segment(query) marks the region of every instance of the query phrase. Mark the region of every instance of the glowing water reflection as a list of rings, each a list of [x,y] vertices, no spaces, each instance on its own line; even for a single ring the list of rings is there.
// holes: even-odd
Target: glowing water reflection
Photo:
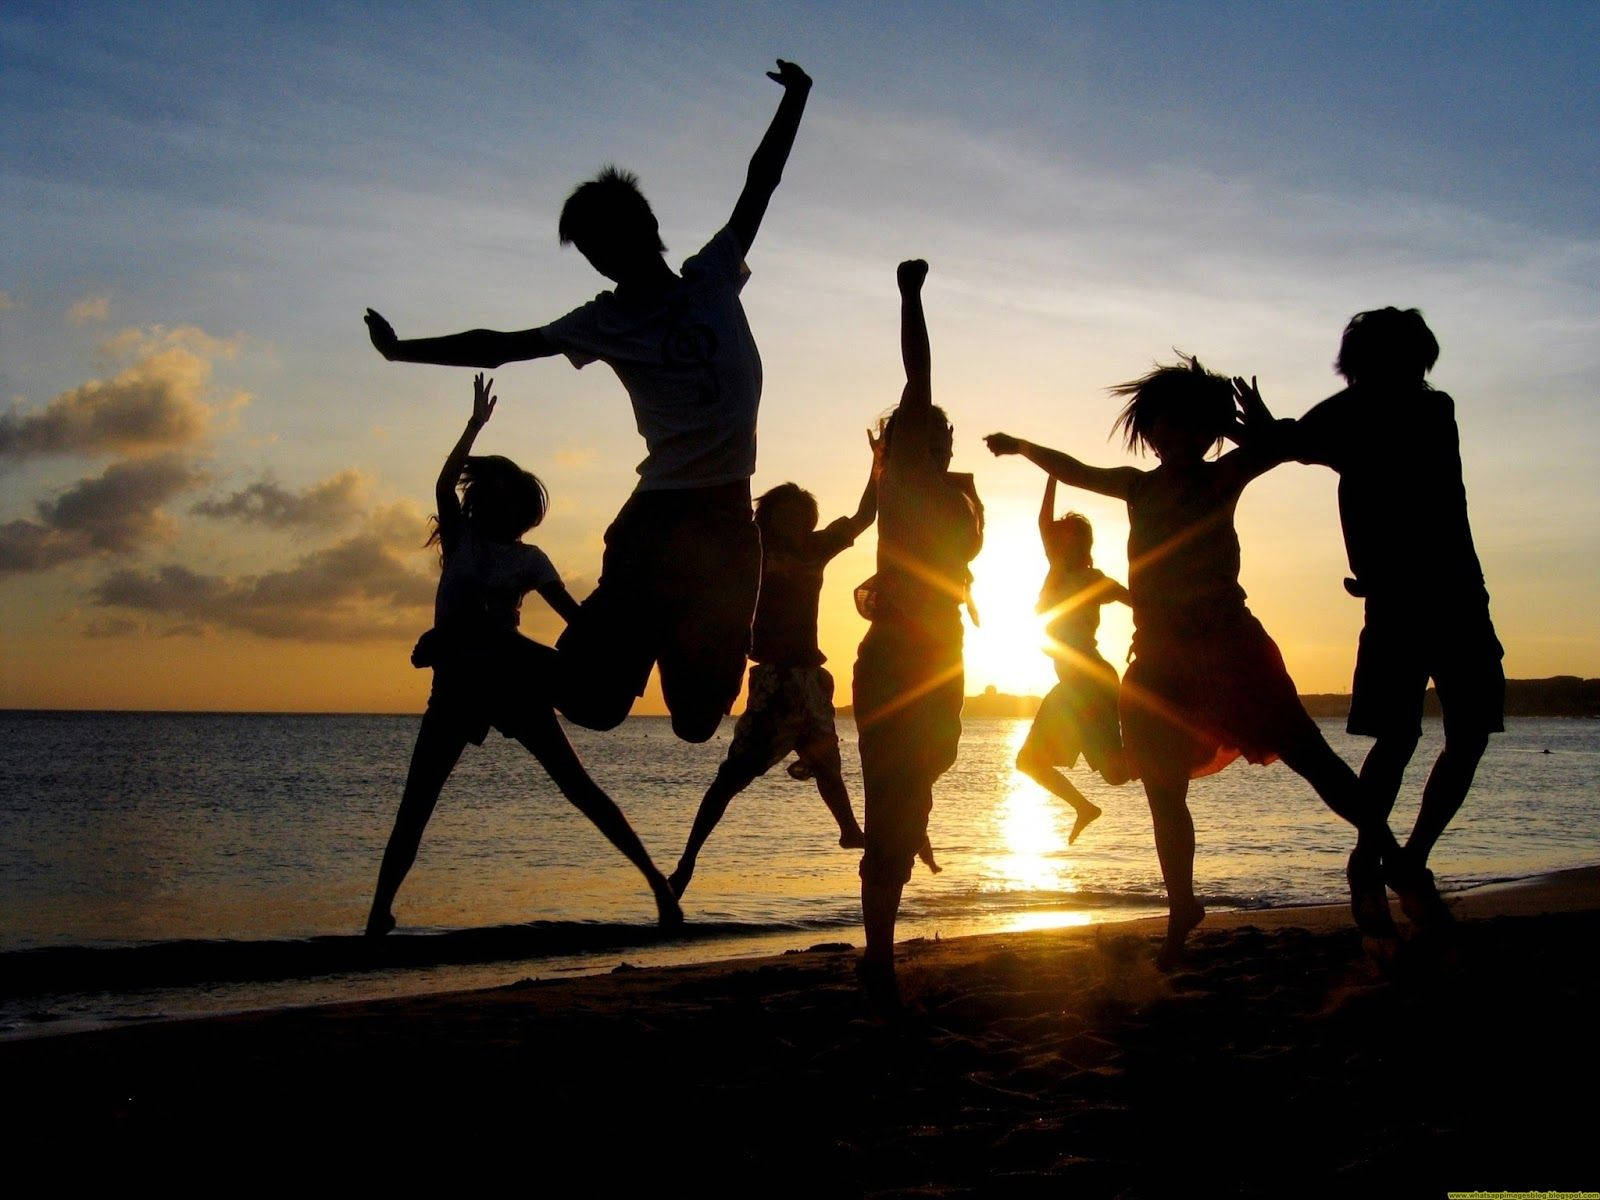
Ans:
[[[1006,891],[1070,893],[1078,889],[1065,857],[1067,842],[1061,803],[1011,765],[1030,726],[1026,721],[1014,723],[1007,754],[1002,798],[996,810],[999,837],[993,843],[1005,852],[994,861],[988,874]]]

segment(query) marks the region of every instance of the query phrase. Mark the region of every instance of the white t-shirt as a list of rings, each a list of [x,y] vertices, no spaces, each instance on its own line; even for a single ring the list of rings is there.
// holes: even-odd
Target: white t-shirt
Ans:
[[[528,592],[560,579],[555,567],[539,548],[519,542],[495,542],[477,536],[466,524],[446,554],[436,596],[435,627],[480,632],[517,629],[522,598]]]
[[[609,291],[542,328],[542,334],[578,368],[597,360],[610,364],[627,390],[649,454],[638,466],[640,491],[702,487],[746,480],[755,472],[756,426],[762,380],[761,361],[738,295],[749,275],[736,236],[726,227],[682,266],[680,282],[644,307],[634,306]]]

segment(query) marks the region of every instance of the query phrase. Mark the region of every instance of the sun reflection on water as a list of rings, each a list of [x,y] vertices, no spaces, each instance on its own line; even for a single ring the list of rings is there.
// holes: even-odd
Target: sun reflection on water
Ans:
[[[1077,890],[1077,883],[1063,853],[1067,846],[1061,803],[1011,765],[1029,728],[1027,722],[1017,722],[1011,734],[1002,797],[995,813],[1000,835],[995,842],[1005,852],[991,864],[990,874],[1008,890],[1069,893]]]

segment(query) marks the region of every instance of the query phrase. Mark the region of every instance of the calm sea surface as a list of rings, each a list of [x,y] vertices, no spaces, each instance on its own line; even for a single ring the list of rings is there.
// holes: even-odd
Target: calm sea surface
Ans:
[[[475,986],[579,972],[860,940],[855,853],[844,851],[815,789],[777,769],[738,798],[705,851],[684,905],[691,927],[684,939],[657,940],[649,895],[637,874],[558,793],[518,744],[495,737],[468,752],[449,783],[396,908],[401,934],[377,959],[356,939],[401,788],[418,719],[384,716],[0,713],[0,1034],[38,1033],[94,1021]],[[902,935],[936,936],[1098,921],[1162,912],[1164,901],[1139,786],[1114,789],[1080,769],[1072,777],[1106,813],[1069,849],[1070,812],[1011,767],[1027,722],[969,720],[958,763],[937,788],[931,838],[945,872],[918,871],[906,893]],[[1433,865],[1448,887],[1600,862],[1600,722],[1528,719],[1493,740],[1465,812],[1440,845]],[[1340,900],[1350,833],[1287,768],[1236,765],[1193,786],[1200,890],[1216,905],[1246,907]],[[677,742],[663,719],[633,718],[611,734],[571,733],[594,776],[625,809],[662,870],[671,871],[701,794],[725,751],[732,723],[701,747]],[[1430,723],[1393,822],[1403,837],[1441,733]],[[861,811],[853,725],[841,722],[848,784]],[[1334,747],[1355,765],[1369,744],[1322,723]]]

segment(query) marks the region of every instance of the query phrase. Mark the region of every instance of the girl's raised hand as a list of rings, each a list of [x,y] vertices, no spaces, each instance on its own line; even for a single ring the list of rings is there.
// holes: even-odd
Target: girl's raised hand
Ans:
[[[398,339],[390,323],[373,309],[367,308],[364,318],[373,346],[387,360],[392,360],[397,347]]]
[[[479,371],[474,380],[474,405],[472,419],[473,424],[480,427],[488,422],[497,402],[497,398],[492,392],[494,382],[492,378],[486,381],[483,373]]]

